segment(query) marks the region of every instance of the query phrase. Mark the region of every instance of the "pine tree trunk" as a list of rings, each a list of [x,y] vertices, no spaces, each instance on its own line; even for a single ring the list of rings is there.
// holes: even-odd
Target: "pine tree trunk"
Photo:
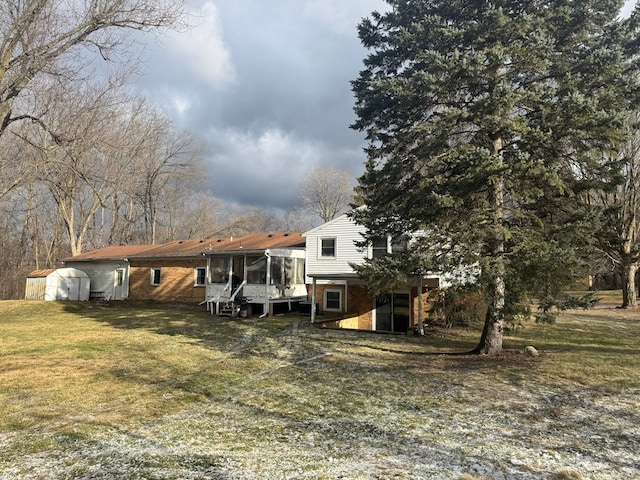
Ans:
[[[419,275],[419,279],[417,289],[418,313],[417,311],[418,317],[418,334],[423,337],[425,333],[424,329],[423,308],[423,282],[422,275]]]
[[[623,271],[624,281],[622,290],[623,298],[622,308],[637,308],[637,302],[636,283],[635,279],[638,266],[634,263],[630,263],[623,265]]]
[[[500,353],[502,349],[504,322],[505,290],[505,271],[504,258],[505,240],[503,228],[504,211],[503,207],[504,195],[504,178],[500,177],[494,180],[492,196],[491,200],[494,212],[493,229],[490,247],[493,262],[491,274],[493,280],[488,289],[490,297],[483,331],[480,342],[472,352],[491,355]],[[493,143],[494,151],[500,160],[498,164],[502,164],[502,138],[494,138]]]
[[[504,281],[500,278],[494,288],[495,292],[490,305],[488,306],[483,331],[479,343],[470,353],[475,354],[484,354],[491,355],[500,353],[502,350],[504,326],[504,316],[503,312],[505,296]]]
[[[493,304],[489,308],[487,314],[488,325],[486,338],[481,353],[488,354],[496,354],[501,352],[502,348],[504,325],[504,317],[503,313],[504,303],[504,282],[502,278],[499,278],[496,283]]]

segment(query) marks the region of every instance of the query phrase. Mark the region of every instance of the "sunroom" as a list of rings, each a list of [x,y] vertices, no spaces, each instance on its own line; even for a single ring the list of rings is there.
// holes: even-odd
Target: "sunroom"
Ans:
[[[279,249],[220,251],[213,250],[204,252],[207,259],[207,307],[212,314],[235,316],[272,315],[280,311],[290,311],[295,303],[306,300],[307,296],[304,271],[305,265],[305,249]]]

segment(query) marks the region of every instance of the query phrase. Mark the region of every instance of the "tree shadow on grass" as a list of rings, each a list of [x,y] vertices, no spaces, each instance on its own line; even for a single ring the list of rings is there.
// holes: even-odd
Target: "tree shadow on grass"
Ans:
[[[287,325],[275,324],[268,319],[257,321],[257,319],[234,319],[209,315],[207,311],[201,306],[178,304],[163,304],[148,302],[113,302],[108,306],[88,303],[70,302],[64,306],[69,313],[82,316],[117,329],[130,330],[145,330],[159,335],[178,336],[185,336],[204,346],[213,346],[224,349],[232,342],[248,335],[266,334],[287,328]]]
[[[401,356],[388,361],[407,362],[409,358],[416,357],[411,362],[424,358],[451,357],[450,361],[440,366],[447,369],[481,369],[510,361],[515,365],[530,366],[541,360],[521,355],[521,349],[505,349],[501,355],[487,356],[468,353],[475,345],[475,341],[468,338],[457,338],[456,333],[449,330],[443,332],[431,331],[424,337],[385,334],[357,331],[320,329],[303,319],[293,316],[240,319],[234,319],[209,315],[203,307],[179,304],[162,304],[147,302],[112,302],[110,306],[70,302],[64,306],[69,312],[87,317],[117,329],[140,329],[163,335],[188,337],[195,344],[237,356],[259,355],[267,358],[276,356],[270,353],[269,344],[276,349],[300,340],[308,346],[313,344],[315,348],[305,353],[311,356],[343,347],[369,350],[380,353]]]
[[[348,380],[347,388],[356,389],[375,375],[370,387],[377,387],[379,392],[400,386],[407,371],[415,380],[428,378],[420,363],[434,363],[431,367],[444,373],[465,371],[475,373],[492,370],[496,365],[517,362],[525,369],[545,360],[545,351],[538,359],[507,351],[504,356],[444,356],[440,353],[418,351],[421,345],[405,339],[357,334],[345,338],[345,332],[323,332],[292,318],[233,320],[209,316],[205,311],[192,307],[139,304],[126,304],[108,307],[67,304],[68,311],[118,329],[143,329],[160,335],[185,336],[203,346],[229,353],[243,360],[252,355],[278,360],[261,372],[247,371],[247,377],[237,380],[227,377],[221,380],[222,385],[206,384],[211,378],[211,364],[189,372],[188,376],[178,381],[172,380],[169,387],[204,396],[210,401],[223,402],[228,398],[232,407],[248,418],[263,417],[270,426],[274,419],[282,420],[288,429],[314,433],[322,440],[315,443],[325,446],[337,441],[344,451],[357,450],[362,443],[362,436],[353,435],[358,432],[402,446],[417,445],[417,458],[428,458],[433,455],[444,455],[455,460],[467,456],[474,462],[489,468],[495,459],[485,458],[477,451],[469,452],[461,439],[460,447],[446,448],[439,446],[437,451],[425,442],[423,437],[381,425],[375,415],[353,418],[344,415],[339,418],[291,415],[302,401],[295,396],[286,397],[286,409],[250,404],[245,399],[256,387],[273,386],[275,379],[285,380],[283,389],[312,374],[333,368],[331,378]],[[588,443],[579,451],[615,468],[634,468],[624,460],[607,460],[606,455]],[[320,351],[340,350],[340,359],[331,365],[323,360],[305,363],[296,359],[312,358]],[[622,449],[634,441],[632,437],[621,437],[614,426],[600,425],[602,436],[618,439]],[[417,406],[411,396],[398,395],[390,411]],[[329,401],[348,402],[350,397],[340,397],[343,386],[342,382],[333,389],[334,400],[323,399]],[[202,469],[210,468],[214,475],[224,478],[212,458],[210,466],[204,458]],[[538,412],[544,419],[555,411],[546,407]],[[390,447],[389,456],[402,455],[401,448]],[[588,345],[573,345],[568,348],[594,350]],[[246,426],[238,434],[251,434],[251,426]],[[596,415],[601,413],[587,405],[582,407]],[[417,411],[406,415],[428,415],[429,411]],[[623,419],[628,408],[613,414]],[[367,354],[366,350],[383,354],[378,357]],[[169,373],[168,377],[180,376],[181,372]],[[265,390],[265,395],[275,395],[273,390]],[[356,411],[366,412],[366,403]],[[423,362],[426,358],[446,361]],[[140,381],[155,381],[145,377]],[[254,384],[254,378],[264,383]],[[317,453],[322,458],[324,449]],[[319,382],[315,388],[324,388]],[[303,383],[300,388],[310,388]],[[508,444],[510,437],[502,440]],[[571,409],[571,401],[565,407]],[[372,366],[377,360],[379,367]],[[613,349],[609,344],[604,349]]]
[[[299,317],[292,316],[240,319],[212,316],[201,306],[144,302],[112,302],[109,307],[92,304],[68,302],[65,306],[66,310],[111,327],[124,330],[139,329],[161,335],[186,337],[192,343],[225,355],[229,358],[286,361],[295,362],[340,349],[359,362],[374,361],[368,359],[366,352],[385,355],[376,360],[428,370],[436,368],[443,371],[485,371],[505,365],[518,370],[534,368],[555,352],[594,356],[616,356],[629,359],[640,358],[640,349],[617,345],[612,337],[601,337],[600,344],[593,344],[579,332],[568,335],[552,335],[543,340],[538,358],[523,354],[527,340],[522,338],[511,340],[505,336],[505,348],[501,354],[489,356],[467,353],[475,346],[468,333],[461,337],[455,332],[428,332],[427,337],[417,337],[319,329]]]

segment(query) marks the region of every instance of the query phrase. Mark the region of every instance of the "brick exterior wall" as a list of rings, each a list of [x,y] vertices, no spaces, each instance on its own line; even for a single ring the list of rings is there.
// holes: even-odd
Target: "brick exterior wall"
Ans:
[[[342,318],[333,320],[323,321],[323,313],[329,318],[333,315],[339,315],[335,312],[323,312],[323,306],[324,292],[326,289],[333,290],[341,290],[344,299],[345,286],[341,285],[316,285],[316,299],[321,314],[317,319],[321,326],[327,328],[343,328],[348,329],[373,330],[373,312],[375,301],[374,297],[367,291],[365,286],[359,285],[348,285],[348,292],[347,311],[340,315]],[[431,301],[429,297],[432,290],[437,287],[437,281],[435,282],[425,282],[422,295],[423,311],[423,322],[427,320],[429,311],[431,307]],[[418,320],[418,311],[417,288],[415,287],[411,289],[412,313],[411,326],[417,326]]]
[[[131,261],[129,279],[129,300],[152,300],[162,302],[198,303],[205,300],[206,286],[195,286],[195,267],[207,267],[206,259],[195,259],[193,260],[185,260]],[[161,268],[161,279],[159,285],[151,285],[151,268]]]
[[[348,285],[348,296],[346,304],[347,308],[347,312],[324,311],[324,294],[325,290],[340,290],[342,293],[343,311],[345,304],[345,285],[336,285],[316,284],[316,302],[319,307],[319,315],[316,320],[326,328],[340,328],[372,330],[372,313],[373,301],[371,296],[362,285]],[[340,320],[325,320],[325,318],[337,317],[341,317]],[[309,297],[311,297],[311,291],[309,291]]]
[[[432,298],[430,298],[431,293],[432,289],[428,287],[423,287],[422,302],[423,317],[423,321],[425,324],[429,323],[428,320],[429,316],[429,312],[432,306]],[[418,324],[418,313],[419,309],[417,293],[417,288],[413,287],[411,291],[411,297],[413,306],[412,310],[412,314],[411,325],[415,328]]]
[[[364,286],[356,285],[350,285],[348,294],[349,298],[348,304],[349,310],[357,314],[358,324],[357,328],[363,330],[372,330],[373,326],[373,315],[374,299]]]

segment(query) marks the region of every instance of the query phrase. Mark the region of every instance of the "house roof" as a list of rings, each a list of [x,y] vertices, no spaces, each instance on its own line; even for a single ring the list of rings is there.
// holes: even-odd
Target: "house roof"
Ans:
[[[55,271],[55,269],[38,269],[31,272],[27,275],[27,278],[42,278],[46,277]]]
[[[300,232],[290,232],[292,233],[254,234],[236,238],[230,237],[223,238],[215,237],[205,240],[180,240],[158,245],[112,246],[91,251],[65,259],[64,262],[117,260],[152,258],[173,258],[196,257],[208,252],[251,250],[263,250],[277,248],[305,248],[306,241]]]
[[[108,260],[116,261],[141,255],[146,251],[158,246],[156,245],[133,245],[129,246],[111,246],[98,249],[77,255],[63,260],[63,262],[72,261],[85,261]]]
[[[153,258],[176,257],[187,257],[200,256],[207,247],[209,240],[178,240],[163,244],[155,245],[150,248],[132,256],[134,258]]]
[[[236,238],[232,238],[211,239],[205,244],[206,248],[203,253],[230,251],[263,250],[279,248],[304,248],[306,245],[306,241],[301,232],[289,232],[291,233],[258,234],[254,234]]]

